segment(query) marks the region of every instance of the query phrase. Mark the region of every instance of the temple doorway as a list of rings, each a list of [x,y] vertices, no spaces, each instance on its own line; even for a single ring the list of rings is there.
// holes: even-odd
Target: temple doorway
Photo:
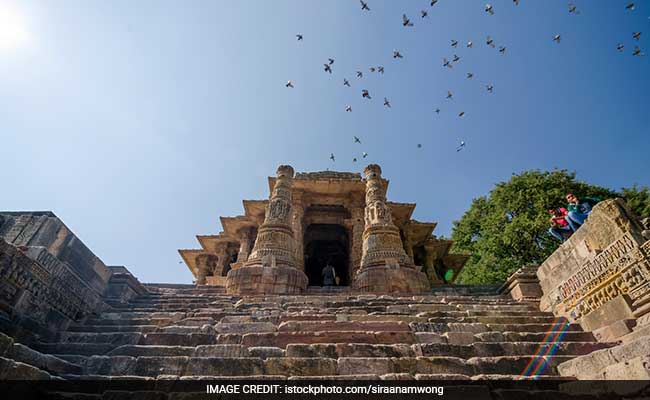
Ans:
[[[338,286],[345,286],[349,285],[348,269],[349,261],[349,240],[347,232],[343,226],[334,224],[310,224],[306,230],[304,236],[304,249],[305,271],[309,281],[309,286],[323,286],[323,280],[322,271],[328,263],[334,268],[336,276],[339,278]]]

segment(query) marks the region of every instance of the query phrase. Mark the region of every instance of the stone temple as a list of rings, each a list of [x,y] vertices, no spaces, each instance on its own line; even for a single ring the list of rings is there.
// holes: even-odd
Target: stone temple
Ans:
[[[431,287],[453,282],[469,256],[461,254],[449,254],[452,241],[439,239],[431,234],[437,224],[410,219],[416,204],[387,202],[386,197],[388,181],[381,177],[381,168],[377,165],[369,165],[365,170],[363,179],[359,174],[334,172],[299,173],[295,175],[292,166],[279,166],[276,177],[269,179],[271,195],[269,200],[244,200],[245,215],[234,217],[220,217],[224,231],[217,235],[196,236],[203,249],[179,251],[198,284],[224,285],[229,293],[244,294],[295,294],[304,292],[308,286],[321,286],[323,269],[328,262],[335,268],[340,279],[339,285],[363,292],[388,292],[415,293],[428,291]]]
[[[449,254],[450,242],[431,236],[435,225],[410,219],[415,205],[386,202],[387,185],[378,166],[369,164],[362,177],[351,173],[324,172],[295,174],[290,166],[281,166],[269,181],[271,192],[268,201],[244,201],[245,216],[222,218],[223,233],[198,237],[202,250],[179,250],[196,279],[196,284],[142,283],[124,266],[107,266],[52,212],[0,212],[0,383],[13,379],[117,382],[125,380],[150,384],[143,398],[170,399],[187,398],[174,385],[198,379],[351,380],[554,380],[556,387],[535,397],[526,392],[495,392],[492,384],[468,385],[463,398],[547,398],[602,386],[576,386],[578,380],[639,380],[616,388],[627,398],[648,398],[650,375],[650,223],[633,214],[622,199],[610,199],[597,204],[585,224],[540,265],[523,266],[500,286],[462,286],[453,282],[468,256]],[[335,267],[340,285],[322,287],[321,272],[325,262]],[[98,387],[80,398],[121,398]]]

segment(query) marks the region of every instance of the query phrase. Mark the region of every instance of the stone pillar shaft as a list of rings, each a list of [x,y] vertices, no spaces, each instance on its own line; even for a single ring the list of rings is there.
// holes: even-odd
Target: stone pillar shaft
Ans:
[[[267,206],[265,212],[265,218],[263,224],[259,227],[255,244],[243,267],[229,271],[226,286],[227,293],[240,294],[293,294],[302,292],[307,287],[307,278],[303,271],[297,268],[294,249],[294,238],[291,219],[292,213],[292,198],[291,194],[294,171],[291,166],[280,166],[276,173],[277,178]]]

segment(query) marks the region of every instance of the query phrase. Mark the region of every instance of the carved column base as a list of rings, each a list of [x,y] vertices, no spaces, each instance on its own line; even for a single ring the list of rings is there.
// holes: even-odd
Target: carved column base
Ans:
[[[247,266],[229,271],[226,281],[226,292],[229,294],[252,295],[257,294],[301,294],[306,288],[308,283],[308,279],[304,272],[294,268],[282,266],[270,267],[260,266]]]
[[[402,268],[384,265],[380,266],[365,267],[358,273],[353,284],[354,288],[362,292],[385,293],[421,293],[430,291],[430,285],[426,274],[411,268]]]

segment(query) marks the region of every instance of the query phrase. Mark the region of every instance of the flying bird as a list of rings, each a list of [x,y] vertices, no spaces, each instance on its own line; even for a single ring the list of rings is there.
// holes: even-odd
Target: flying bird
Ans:
[[[406,15],[407,14],[403,14],[402,23],[403,26],[408,27],[412,27],[413,25],[413,24],[410,20]]]
[[[294,86],[291,80],[289,80],[285,85],[285,87],[290,88],[294,88]]]
[[[455,53],[452,60],[454,62],[458,62],[460,59]]]
[[[372,74],[373,73],[376,71],[375,67],[370,67],[369,70]]]
[[[453,68],[453,65],[445,58],[443,58],[443,67]]]
[[[496,47],[495,46],[493,39],[489,36],[487,36],[486,43],[486,44],[492,48]]]
[[[465,142],[463,141],[461,141],[457,149],[455,150],[458,152],[462,150],[465,146]]]
[[[356,72],[357,78],[361,78],[363,77],[363,73],[360,71],[358,71]]]
[[[370,97],[368,90],[364,89],[362,91],[362,97],[364,98],[371,99],[371,95]]]
[[[302,41],[303,39],[303,35],[301,34],[297,34],[296,37],[298,41]]]
[[[362,10],[369,11],[370,11],[370,8],[369,8],[367,3],[362,0],[360,0],[361,6],[362,6]]]
[[[359,143],[360,144],[361,142],[359,138],[355,136],[353,136],[354,140],[355,143]]]
[[[334,162],[335,162],[335,157],[333,153],[331,153],[329,158]]]
[[[424,18],[428,16],[428,12],[425,10],[421,10],[421,17]]]
[[[644,54],[640,49],[638,46],[635,46],[633,53],[633,56],[644,56]]]
[[[448,91],[446,98],[448,99],[452,99],[453,97],[453,93],[452,95],[451,91]]]
[[[572,3],[568,3],[567,6],[570,14],[571,13],[579,14],[579,11],[578,11],[576,6]]]
[[[439,0],[431,0],[430,6],[431,4],[432,8],[438,1]]]
[[[492,93],[493,91],[493,85],[489,84],[485,86],[487,87],[486,88],[489,93]]]
[[[468,72],[467,75],[467,79],[472,79],[474,75],[472,74],[474,73]]]
[[[325,72],[327,72],[331,74],[332,72],[332,70],[330,64],[324,64],[324,68]]]
[[[352,111],[352,107],[349,105],[348,104],[345,108],[346,113],[347,112],[351,112]]]
[[[624,48],[624,45],[620,43],[617,46],[617,50],[620,52],[622,52]]]
[[[451,40],[451,46],[455,48],[457,47],[458,43],[459,42],[455,40]]]
[[[353,158],[352,160],[353,162],[357,162],[357,158]]]
[[[383,74],[384,72],[384,67],[382,66],[378,66],[377,69],[379,73]]]
[[[553,39],[555,41],[557,42],[555,43],[560,43],[561,39],[561,35],[560,34],[556,34]]]
[[[384,98],[384,104],[383,102],[384,106],[385,106],[389,108],[391,108],[391,105],[389,101],[385,96]]]
[[[501,54],[505,54],[506,50],[506,47],[502,46],[499,47],[499,51]]]
[[[461,111],[458,116],[461,117],[463,117],[465,114],[465,112],[463,111]]]
[[[395,49],[394,51],[393,49],[393,58],[403,58],[403,57],[399,50]]]
[[[328,58],[328,62],[330,66],[331,65],[336,61],[334,59],[330,58]]]
[[[634,2],[631,2],[627,4],[625,8],[629,10],[633,10],[635,9],[635,5]]]
[[[633,32],[633,36],[637,41],[640,40],[641,32]]]
[[[344,78],[344,80],[343,85],[346,86],[351,87],[351,86],[348,80]]]
[[[364,152],[362,154],[362,158],[366,158],[368,155],[368,153]]]
[[[494,15],[494,11],[492,5],[490,4],[486,4],[485,7],[485,12],[489,14],[490,15]]]
[[[473,44],[473,43],[472,41],[468,41],[467,44],[467,48],[472,48]]]
[[[516,6],[520,5],[519,4],[519,0],[513,0],[513,2],[515,5]]]
[[[440,113],[440,109],[438,108],[437,107],[435,111],[438,115]]]
[[[417,146],[417,148],[422,148],[422,144],[418,143]]]

